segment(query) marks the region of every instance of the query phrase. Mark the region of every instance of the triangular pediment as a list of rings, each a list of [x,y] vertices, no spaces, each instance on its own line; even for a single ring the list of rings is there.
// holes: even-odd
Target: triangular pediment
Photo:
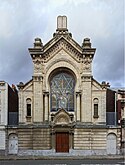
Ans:
[[[44,46],[44,58],[46,62],[61,50],[63,49],[66,52],[71,55],[72,55],[73,58],[78,59],[82,57],[82,50],[81,46],[72,39],[73,38],[68,39],[63,36],[60,37],[60,38],[56,40],[54,39],[53,39]]]
[[[101,84],[94,79],[92,79],[92,90],[102,90]]]
[[[24,83],[23,91],[32,91],[33,89],[32,90],[33,84],[33,80],[28,81],[25,85]]]

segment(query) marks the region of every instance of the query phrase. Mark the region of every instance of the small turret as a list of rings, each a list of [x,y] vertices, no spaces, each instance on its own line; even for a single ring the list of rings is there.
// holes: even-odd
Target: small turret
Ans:
[[[38,49],[43,47],[43,45],[40,38],[35,38],[34,47],[35,48],[37,49],[38,47]]]
[[[106,88],[110,87],[110,85],[108,81],[107,83],[104,81],[102,81],[102,85],[101,83],[102,89],[106,89]]]
[[[91,48],[90,38],[89,40],[89,38],[85,38],[83,41],[82,47],[85,48]]]

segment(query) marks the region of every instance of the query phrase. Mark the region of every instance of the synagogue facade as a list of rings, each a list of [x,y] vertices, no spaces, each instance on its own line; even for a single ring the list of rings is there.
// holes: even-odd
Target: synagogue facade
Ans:
[[[58,16],[57,21],[57,29],[50,41],[44,45],[43,44],[40,38],[35,38],[35,40],[33,48],[29,48],[29,52],[33,63],[34,70],[33,75],[31,80],[25,84],[21,82],[18,85],[19,93],[18,91],[19,103],[19,125],[16,127],[8,127],[8,142],[10,134],[11,136],[10,146],[17,144],[16,150],[8,148],[8,153],[12,154],[27,155],[51,155],[55,154],[84,155],[95,155],[120,154],[120,127],[115,122],[112,124],[107,124],[110,119],[108,113],[111,109],[110,102],[107,106],[107,92],[109,90],[109,84],[105,82],[99,83],[93,78],[92,71],[92,64],[96,49],[92,47],[91,42],[89,38],[84,38],[83,42],[80,46],[72,37],[72,35],[67,28],[67,16]],[[18,141],[18,143],[14,143],[14,139]],[[112,112],[116,113],[112,108]]]

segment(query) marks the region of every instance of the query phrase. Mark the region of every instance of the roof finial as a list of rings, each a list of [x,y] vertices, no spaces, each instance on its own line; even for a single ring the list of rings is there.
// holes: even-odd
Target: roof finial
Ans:
[[[57,19],[57,30],[67,30],[67,17],[65,16],[58,16]]]
[[[67,17],[65,16],[58,16],[57,19],[57,26],[56,33],[53,34],[53,37],[61,35],[65,36],[69,36],[72,37],[72,34],[68,32],[67,25]]]

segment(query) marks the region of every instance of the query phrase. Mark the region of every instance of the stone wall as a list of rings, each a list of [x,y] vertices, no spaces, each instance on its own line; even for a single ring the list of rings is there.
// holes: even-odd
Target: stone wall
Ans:
[[[120,152],[120,129],[112,128],[96,128],[96,127],[91,128],[93,127],[89,128],[79,128],[74,130],[74,150],[81,150],[85,152],[87,154],[107,154],[107,138],[109,134],[117,135],[116,136],[116,153],[119,154]]]
[[[19,150],[29,150],[31,149],[36,150],[43,150],[50,149],[50,133],[49,129],[43,128],[32,128],[28,127],[30,128],[20,128],[18,131],[19,146]]]
[[[5,150],[5,129],[0,128],[0,150]]]
[[[101,149],[106,149],[106,130],[102,129],[75,129],[74,136],[74,149],[86,150]]]
[[[50,141],[51,143],[50,139],[51,141],[50,136],[50,131],[51,130],[47,129],[34,128],[33,131],[33,149],[36,150],[36,149],[39,150],[46,150],[50,149],[51,146]]]

